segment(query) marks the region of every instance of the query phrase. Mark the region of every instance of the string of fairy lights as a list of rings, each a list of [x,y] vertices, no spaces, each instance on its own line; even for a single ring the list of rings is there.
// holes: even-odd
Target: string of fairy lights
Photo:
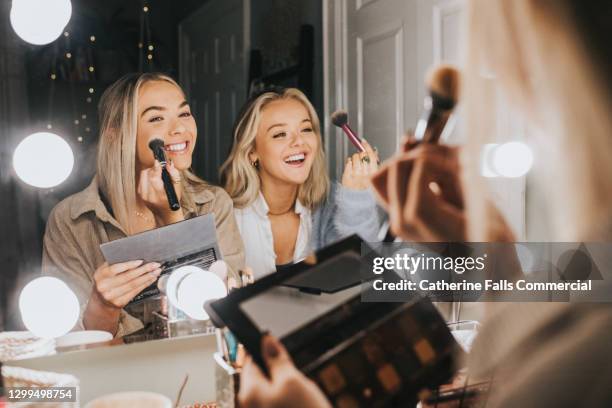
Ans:
[[[149,15],[151,8],[147,1],[142,1],[141,5],[139,39],[137,45],[139,52],[139,72],[150,71],[154,60],[154,53],[155,47],[152,40],[151,27],[149,19]],[[92,132],[92,125],[87,121],[88,117],[84,112],[79,115],[75,95],[75,84],[71,74],[69,76],[69,82],[71,98],[70,98],[73,121],[74,131],[77,140],[80,144],[84,141],[83,132],[87,135]],[[59,53],[59,46],[57,41],[51,65],[48,105],[48,117],[47,130],[53,130],[53,114],[55,90],[55,83],[58,79],[57,69]],[[89,49],[85,55],[87,60],[88,81],[92,82],[96,82],[96,68],[93,56],[96,44],[96,36],[92,33],[88,37]],[[67,29],[63,34],[64,38],[62,56],[69,65],[74,61],[76,55],[71,45],[72,33]],[[93,103],[96,90],[94,86],[89,86],[87,90],[84,100],[87,105]]]

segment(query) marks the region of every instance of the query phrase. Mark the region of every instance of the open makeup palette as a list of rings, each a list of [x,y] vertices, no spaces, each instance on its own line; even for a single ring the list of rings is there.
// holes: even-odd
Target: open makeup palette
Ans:
[[[269,275],[250,286],[234,291],[227,297],[207,304],[206,308],[217,327],[227,327],[246,348],[263,371],[267,372],[260,350],[261,338],[267,331],[281,340],[291,355],[296,366],[317,383],[336,407],[379,407],[403,405],[415,402],[419,391],[425,388],[434,388],[450,379],[456,370],[456,361],[462,352],[443,319],[429,299],[416,295],[407,303],[375,303],[362,301],[362,281],[363,271],[371,268],[371,257],[373,253],[358,236],[353,236],[317,252],[315,257],[281,272]]]

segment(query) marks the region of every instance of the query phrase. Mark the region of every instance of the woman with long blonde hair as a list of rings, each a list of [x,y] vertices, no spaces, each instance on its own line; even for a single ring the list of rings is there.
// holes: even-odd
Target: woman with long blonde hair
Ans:
[[[294,88],[267,90],[253,97],[244,106],[236,122],[231,153],[221,169],[223,184],[235,203],[237,221],[245,243],[246,264],[252,268],[256,279],[274,271],[279,267],[299,261],[312,251],[350,234],[358,233],[366,240],[376,240],[379,227],[374,197],[369,189],[369,177],[377,168],[377,155],[365,140],[366,152],[353,154],[347,161],[341,184],[330,182],[323,150],[319,119],[311,103],[302,92]]]
[[[243,245],[235,222],[231,200],[223,189],[208,184],[194,175],[190,169],[197,136],[197,127],[184,93],[178,84],[168,76],[158,73],[128,74],[117,81],[104,92],[99,105],[100,129],[96,176],[86,189],[65,199],[56,206],[50,214],[44,239],[42,273],[60,277],[74,290],[82,306],[82,318],[80,325],[87,329],[105,330],[119,336],[141,329],[142,322],[124,311],[124,307],[141,291],[156,281],[161,272],[161,265],[152,262],[145,264],[140,260],[109,265],[105,262],[100,249],[100,244],[204,214],[214,213],[221,252],[233,276],[244,267]],[[163,140],[170,173],[182,210],[172,211],[169,207],[161,177],[161,165],[154,157],[148,145],[153,137]]]
[[[439,145],[417,145],[407,140],[405,150],[386,163],[374,179],[396,235],[408,240],[470,241],[500,241],[512,239],[512,234],[489,203],[480,170],[481,149],[495,133],[498,90],[502,91],[534,130],[530,142],[538,146],[538,169],[545,171],[533,175],[538,187],[545,190],[549,200],[541,217],[548,217],[553,228],[550,240],[570,242],[610,242],[612,238],[612,114],[612,50],[610,46],[612,5],[609,1],[559,0],[470,0],[468,64],[462,93],[467,105],[468,146],[462,159],[460,149]],[[568,303],[488,304],[488,315],[470,351],[469,374],[474,381],[493,379],[492,387],[475,406],[499,407],[542,407],[611,406],[610,368],[612,363],[612,309],[609,304]],[[262,349],[271,376],[266,378],[252,362],[242,369],[241,406],[285,406],[296,400],[301,408],[331,406],[315,384],[294,368],[282,343],[266,335]],[[440,402],[446,407],[470,406],[464,392],[457,401]],[[609,291],[597,295],[610,296],[609,270],[604,270],[604,284]],[[436,183],[439,188],[433,191],[431,184]]]

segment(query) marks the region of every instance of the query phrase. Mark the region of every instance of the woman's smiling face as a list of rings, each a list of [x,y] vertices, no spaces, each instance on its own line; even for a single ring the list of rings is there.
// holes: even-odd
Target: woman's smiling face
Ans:
[[[137,144],[137,169],[141,170],[153,166],[155,161],[152,152],[148,147],[150,140],[157,138],[164,141],[166,160],[172,160],[177,170],[185,170],[190,168],[197,135],[197,127],[189,106],[181,89],[169,82],[163,81],[152,81],[144,84],[139,90],[137,111],[138,117]]]
[[[320,144],[319,136],[315,133],[309,113],[305,106],[297,100],[290,98],[271,102],[262,109],[260,121],[255,140],[255,146],[250,155],[251,161],[259,161],[259,173],[263,183],[266,180],[277,182],[299,185],[304,183],[310,174],[315,156]]]

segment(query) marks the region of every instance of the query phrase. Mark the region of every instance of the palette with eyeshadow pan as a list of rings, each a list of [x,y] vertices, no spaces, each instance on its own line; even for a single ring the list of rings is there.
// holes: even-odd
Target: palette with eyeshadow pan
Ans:
[[[292,355],[299,368],[320,386],[334,406],[345,408],[365,407],[409,406],[417,402],[417,393],[424,388],[434,388],[450,379],[455,371],[455,360],[462,352],[443,320],[429,300],[422,298],[408,304],[368,304],[378,311],[378,318],[365,320],[358,314],[352,316],[353,322],[345,321],[344,325],[357,323],[362,328],[351,335],[339,328],[343,334],[334,348],[307,363],[305,359],[312,355],[310,350],[293,350]],[[359,309],[357,301],[352,305]]]
[[[456,370],[455,363],[462,352],[443,319],[430,300],[415,293],[411,301],[403,303],[385,302],[363,302],[359,277],[359,267],[369,268],[372,260],[364,258],[373,252],[368,248],[362,251],[363,241],[356,235],[317,252],[315,263],[298,265],[291,269],[269,275],[251,285],[231,293],[228,297],[208,303],[206,308],[217,327],[227,326],[249,352],[263,371],[267,371],[260,354],[262,334],[268,332],[281,340],[291,355],[296,366],[319,385],[333,404],[341,408],[409,406],[416,402],[418,392],[425,388],[434,388],[450,379]],[[331,289],[327,278],[335,273]]]

